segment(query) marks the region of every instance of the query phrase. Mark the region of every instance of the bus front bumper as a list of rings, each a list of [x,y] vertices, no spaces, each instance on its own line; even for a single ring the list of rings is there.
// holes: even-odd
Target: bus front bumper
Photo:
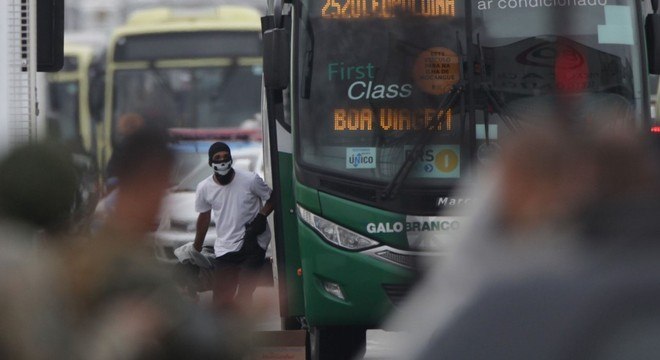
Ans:
[[[330,245],[319,237],[317,233],[305,226],[301,226],[299,235],[302,260],[302,271],[305,305],[305,314],[308,324],[312,326],[324,326],[345,325],[373,328],[379,327],[389,314],[404,297],[416,279],[417,273],[413,270],[415,253],[398,250],[386,246],[382,246],[362,251],[349,251]]]

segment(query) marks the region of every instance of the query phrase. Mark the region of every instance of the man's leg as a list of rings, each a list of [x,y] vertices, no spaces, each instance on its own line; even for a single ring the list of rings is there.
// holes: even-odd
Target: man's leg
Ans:
[[[238,279],[238,291],[236,297],[236,302],[244,306],[249,306],[252,301],[252,295],[259,281],[259,277],[261,276],[261,270],[265,262],[265,251],[258,246],[256,248],[251,250],[245,257],[245,259],[241,262],[239,278]]]
[[[213,295],[213,307],[217,310],[223,312],[234,311],[234,297],[238,284],[240,269],[240,262],[237,262],[236,253],[229,253],[215,259],[214,264]]]

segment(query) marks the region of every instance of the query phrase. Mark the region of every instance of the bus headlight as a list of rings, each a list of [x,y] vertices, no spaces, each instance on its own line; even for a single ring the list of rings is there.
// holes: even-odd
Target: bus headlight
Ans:
[[[325,240],[335,245],[351,250],[358,250],[378,245],[380,245],[375,241],[354,232],[316,215],[305,209],[297,205],[297,209],[301,219],[321,234]]]

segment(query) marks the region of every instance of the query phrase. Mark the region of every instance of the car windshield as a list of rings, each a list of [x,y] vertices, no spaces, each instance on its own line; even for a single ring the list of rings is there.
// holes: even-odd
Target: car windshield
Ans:
[[[200,165],[207,165],[208,158],[206,154],[202,153],[188,152],[180,152],[176,154],[175,161],[171,177],[171,184],[175,186],[181,184],[183,180],[203,166]]]

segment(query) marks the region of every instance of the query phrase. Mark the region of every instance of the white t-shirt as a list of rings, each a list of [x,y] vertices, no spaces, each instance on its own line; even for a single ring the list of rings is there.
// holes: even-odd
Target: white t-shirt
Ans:
[[[212,174],[197,185],[195,207],[197,212],[205,212],[211,210],[216,227],[216,239],[214,247],[215,256],[218,257],[230,252],[238,251],[242,247],[245,225],[256,217],[264,202],[269,199],[272,191],[264,181],[255,173],[239,169],[234,169],[235,173],[233,180],[228,185],[221,185],[215,182]],[[268,225],[266,230],[258,236],[258,243],[263,250],[267,248],[271,235]]]

